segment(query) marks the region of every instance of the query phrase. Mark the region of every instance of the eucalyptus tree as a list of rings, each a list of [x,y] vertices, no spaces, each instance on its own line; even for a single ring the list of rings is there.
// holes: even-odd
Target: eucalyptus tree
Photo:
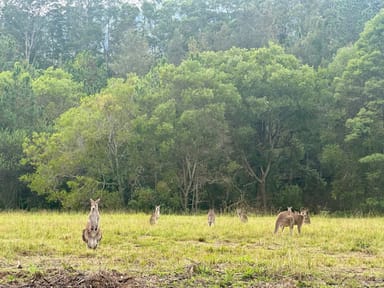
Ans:
[[[277,179],[286,179],[286,184],[295,184],[293,181],[303,177],[298,168],[309,152],[308,137],[317,142],[318,131],[310,127],[316,127],[317,112],[316,107],[316,75],[313,69],[300,63],[294,56],[286,54],[281,47],[272,44],[267,48],[246,50],[242,49],[233,49],[224,52],[201,54],[201,61],[210,67],[220,67],[220,71],[230,74],[229,78],[241,96],[241,104],[234,109],[228,119],[231,130],[231,139],[235,148],[237,162],[242,164],[244,170],[249,176],[251,181],[258,184],[254,190],[261,208],[265,210],[272,202],[272,189],[267,189],[267,183],[276,185],[280,181],[270,180],[270,175],[276,175]],[[283,165],[284,161],[289,161],[291,165]]]
[[[1,197],[0,204],[0,208],[21,208],[24,199],[22,197],[28,189],[19,181],[19,177],[24,173],[28,171],[28,167],[24,167],[19,163],[22,156],[22,143],[24,138],[35,129],[36,122],[38,117],[32,87],[32,78],[30,73],[20,64],[16,64],[11,71],[0,72],[0,168],[0,193]]]
[[[75,58],[68,62],[66,66],[66,70],[73,75],[73,79],[77,82],[81,83],[83,92],[89,95],[95,94],[99,92],[107,85],[108,77],[108,67],[107,67],[103,57],[100,55],[95,54],[90,51],[82,51],[77,54]]]
[[[44,47],[44,28],[46,24],[44,16],[50,8],[49,7],[49,1],[42,0],[36,1],[28,0],[26,1],[10,0],[3,1],[1,17],[3,28],[6,32],[8,34],[12,35],[17,42],[18,48],[21,52],[26,63],[33,64],[41,52],[41,48]]]
[[[150,166],[156,165],[158,181],[166,182],[175,191],[179,191],[180,205],[184,211],[196,211],[207,198],[206,192],[209,185],[224,183],[227,177],[225,169],[230,163],[229,152],[227,144],[229,133],[225,116],[228,110],[239,101],[239,96],[232,84],[224,81],[225,73],[218,72],[213,68],[206,69],[196,60],[190,59],[182,62],[180,66],[168,65],[162,65],[150,73],[147,78],[148,83],[145,87],[144,97],[140,106],[148,109],[142,122],[147,128],[147,140],[142,143],[147,152],[151,149],[152,153],[145,153],[146,157],[153,155],[150,159],[157,159],[158,163]]]
[[[121,77],[125,77],[129,73],[135,73],[139,75],[144,75],[149,72],[150,68],[154,65],[155,61],[155,56],[151,53],[149,45],[145,37],[142,36],[141,33],[132,30],[128,30],[120,35],[121,39],[118,45],[115,45],[114,49],[114,53],[109,66],[110,70],[112,70],[115,76]]]
[[[32,87],[34,94],[34,101],[38,115],[37,116],[37,123],[35,123],[35,131],[42,129],[51,127],[53,124],[55,119],[71,108],[79,105],[81,97],[86,95],[82,91],[82,87],[80,83],[74,81],[72,75],[60,69],[55,69],[51,67],[42,72],[44,73],[32,81]]]
[[[384,51],[381,35],[384,24],[384,12],[382,11],[367,23],[359,39],[354,45],[354,52],[350,58],[344,72],[340,77],[335,78],[335,96],[339,109],[342,113],[340,119],[345,126],[342,132],[345,138],[338,142],[340,153],[348,161],[349,165],[345,165],[340,173],[334,174],[333,182],[333,195],[340,205],[344,203],[350,203],[349,207],[339,207],[345,209],[352,209],[383,210],[383,197],[381,191],[382,168],[384,132],[382,115],[383,101],[382,92],[384,88],[383,84],[384,72],[382,68],[384,64],[383,55]]]
[[[153,58],[147,36],[140,25],[140,10],[138,7],[124,3],[122,4],[113,6],[108,8],[110,21],[108,22],[106,39],[108,48],[108,69],[112,70],[115,76],[120,77],[126,77],[126,73],[135,73],[142,75],[148,72],[150,67],[151,67]]]
[[[369,20],[377,14],[384,5],[383,1],[373,0],[367,0],[361,1],[357,0],[329,1],[309,1],[304,4],[305,15],[299,18],[303,25],[303,35],[287,48],[304,62],[316,66],[322,65],[324,66],[332,61],[338,50],[353,43],[359,38],[359,34],[363,31],[365,22]]]
[[[202,193],[208,185],[216,184],[222,184],[227,177],[225,173],[226,168],[230,163],[228,144],[229,133],[228,126],[225,116],[230,106],[236,105],[241,98],[232,84],[223,82],[224,74],[212,69],[203,68],[195,61],[186,61],[175,71],[174,86],[171,92],[175,97],[177,114],[176,129],[175,153],[178,165],[178,179],[179,187],[182,192],[183,208],[187,209],[187,200],[191,201],[193,212],[198,210],[202,197]]]
[[[12,35],[2,32],[4,33],[0,33],[0,71],[12,70],[14,63],[19,61],[23,61],[23,59],[19,53],[17,52],[18,50],[18,45],[16,40]]]
[[[38,68],[46,68],[52,66],[57,67],[61,67],[69,60],[73,57],[73,51],[71,48],[70,42],[69,19],[68,20],[69,15],[66,9],[65,2],[58,1],[50,3],[50,8],[44,16],[46,25],[43,31],[45,37],[44,43],[39,43],[40,46],[43,46],[44,50],[42,53],[42,57],[38,59]]]
[[[0,73],[0,100],[2,104],[0,107],[0,129],[6,129],[11,130],[23,129],[31,131],[34,129],[35,122],[37,118],[36,107],[32,87],[32,77],[25,67],[19,63],[16,63],[11,71],[5,71]]]
[[[50,201],[56,201],[66,208],[80,208],[83,202],[93,194],[102,194],[106,205],[118,207],[122,205],[125,191],[129,177],[129,170],[132,165],[128,165],[130,153],[128,149],[130,138],[132,118],[135,114],[135,107],[131,100],[135,92],[131,82],[125,82],[113,81],[106,91],[92,97],[84,98],[80,106],[68,110],[57,119],[53,133],[34,133],[23,145],[25,156],[23,162],[36,169],[33,173],[27,174],[22,178],[32,190],[45,197]]]
[[[68,34],[70,47],[74,52],[91,51],[95,54],[100,53],[104,37],[103,31],[104,27],[103,15],[105,11],[103,4],[103,1],[99,0],[92,1],[82,0],[69,0],[65,7],[65,11],[67,19]]]
[[[22,200],[23,193],[26,189],[25,185],[18,179],[21,175],[27,172],[27,169],[20,162],[22,151],[22,143],[27,135],[27,131],[23,130],[14,130],[0,129],[0,209],[24,208],[22,206],[23,198]]]

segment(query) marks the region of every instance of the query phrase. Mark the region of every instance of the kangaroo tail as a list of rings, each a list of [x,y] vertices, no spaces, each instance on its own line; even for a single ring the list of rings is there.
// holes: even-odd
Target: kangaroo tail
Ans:
[[[279,221],[277,220],[275,224],[275,228],[274,233],[276,234],[278,231],[280,224],[279,226]]]

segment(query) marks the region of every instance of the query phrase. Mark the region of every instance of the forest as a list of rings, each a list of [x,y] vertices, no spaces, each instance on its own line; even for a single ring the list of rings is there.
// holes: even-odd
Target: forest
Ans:
[[[148,211],[159,204],[165,213],[194,213],[213,207],[219,211],[227,211],[240,206],[257,212],[272,212],[290,207],[308,207],[312,212],[384,214],[384,9],[382,0],[162,0],[151,1],[93,0],[2,0],[0,7],[0,209],[46,209],[81,210],[87,208],[90,198],[102,197],[102,209]]]

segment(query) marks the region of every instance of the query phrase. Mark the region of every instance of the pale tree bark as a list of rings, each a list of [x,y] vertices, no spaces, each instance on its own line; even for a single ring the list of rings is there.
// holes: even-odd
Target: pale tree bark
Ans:
[[[258,175],[249,163],[248,159],[247,158],[243,152],[243,161],[245,165],[246,170],[249,176],[251,177],[258,182],[259,186],[260,198],[261,198],[262,206],[265,212],[267,209],[267,198],[266,181],[269,174],[272,162],[272,158],[269,158],[265,169],[263,167],[259,167],[259,175]]]
[[[189,211],[188,210],[189,202],[189,197],[193,190],[193,186],[195,181],[197,166],[197,162],[195,161],[189,160],[191,159],[187,156],[183,159],[182,168],[182,174],[180,178],[179,179],[180,183],[179,183],[181,194],[182,206],[185,212]]]
[[[263,135],[262,139],[266,139],[256,144],[261,148],[258,149],[261,155],[264,155],[264,165],[256,165],[253,168],[249,161],[243,150],[242,155],[242,159],[246,170],[249,176],[253,178],[258,184],[262,207],[264,211],[267,211],[267,189],[266,184],[274,159],[274,151],[280,140],[281,136],[281,128],[278,122],[274,125],[271,121],[268,123],[263,123]]]

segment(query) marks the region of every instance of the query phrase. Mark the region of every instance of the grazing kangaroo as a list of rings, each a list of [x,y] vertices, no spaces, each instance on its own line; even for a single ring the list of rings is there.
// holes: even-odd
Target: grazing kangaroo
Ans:
[[[246,211],[241,208],[237,208],[236,211],[237,214],[240,219],[240,221],[244,223],[248,222],[248,219]]]
[[[83,229],[82,236],[83,241],[86,242],[88,247],[92,249],[96,249],[98,245],[98,244],[102,238],[102,234],[100,228],[99,221],[100,223],[100,216],[98,208],[99,199],[96,200],[90,199],[91,205],[91,209],[88,217],[88,221],[85,229]]]
[[[160,217],[160,205],[159,205],[155,207],[155,211],[152,214],[150,218],[150,224],[152,225],[156,224],[158,220]]]
[[[211,226],[213,224],[215,224],[215,214],[214,209],[209,209],[208,216],[208,225]]]
[[[277,233],[280,227],[281,227],[283,232],[285,227],[289,227],[290,229],[290,234],[292,235],[294,225],[297,225],[299,235],[301,232],[301,227],[303,223],[310,223],[310,219],[309,217],[308,210],[306,209],[301,210],[301,212],[292,212],[291,206],[290,208],[289,206],[287,211],[280,212],[277,217],[275,225],[275,229],[274,233]]]

